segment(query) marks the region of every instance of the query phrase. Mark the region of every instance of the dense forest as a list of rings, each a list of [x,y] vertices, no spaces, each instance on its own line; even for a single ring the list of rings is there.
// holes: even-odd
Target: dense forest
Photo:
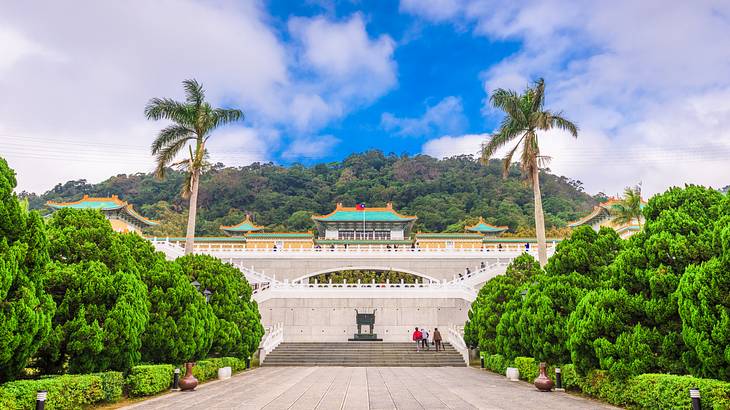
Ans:
[[[202,177],[199,199],[197,235],[220,235],[219,226],[239,223],[248,212],[255,222],[273,230],[302,231],[312,229],[311,215],[331,212],[338,201],[350,206],[361,201],[370,207],[382,206],[390,200],[401,213],[418,215],[416,231],[462,231],[465,224],[483,216],[489,223],[509,226],[512,233],[528,234],[533,222],[533,205],[532,190],[523,182],[518,168],[514,167],[507,180],[502,178],[501,161],[495,159],[485,166],[472,156],[460,156],[439,160],[428,156],[386,155],[378,150],[351,155],[341,161],[305,166],[297,164],[289,166],[257,163],[242,167],[227,167],[219,163],[211,166]],[[32,209],[43,209],[46,200],[65,201],[79,199],[82,195],[101,196],[117,195],[133,204],[143,215],[163,222],[150,234],[163,235],[181,235],[184,229],[187,201],[180,196],[184,175],[171,169],[165,180],[158,180],[151,174],[117,175],[97,184],[90,184],[84,179],[59,184],[42,195],[22,193]],[[602,193],[593,197],[583,191],[581,182],[550,174],[549,170],[541,173],[546,224],[553,232],[589,211],[594,204],[606,198]]]

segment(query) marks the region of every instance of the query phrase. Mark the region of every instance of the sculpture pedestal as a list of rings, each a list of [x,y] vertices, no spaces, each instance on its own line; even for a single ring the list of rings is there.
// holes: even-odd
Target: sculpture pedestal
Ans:
[[[377,334],[372,334],[368,333],[364,334],[360,333],[356,333],[353,338],[348,339],[348,341],[367,341],[365,342],[374,341],[381,341],[383,340],[379,338],[378,339]]]

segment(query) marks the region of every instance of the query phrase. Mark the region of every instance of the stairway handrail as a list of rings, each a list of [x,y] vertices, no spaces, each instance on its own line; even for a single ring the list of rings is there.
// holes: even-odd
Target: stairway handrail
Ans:
[[[284,326],[282,321],[273,325],[265,335],[260,344],[260,348],[259,359],[260,363],[263,363],[267,355],[270,353],[283,342],[284,338]]]
[[[464,340],[462,330],[457,325],[451,324],[447,329],[447,339],[450,344],[461,354],[467,366],[469,365],[469,350]]]

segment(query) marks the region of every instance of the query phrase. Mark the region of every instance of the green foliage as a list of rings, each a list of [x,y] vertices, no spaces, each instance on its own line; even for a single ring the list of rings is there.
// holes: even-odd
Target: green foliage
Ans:
[[[398,283],[402,281],[411,284],[424,279],[413,274],[391,271],[366,271],[356,270],[354,271],[346,270],[313,276],[309,278],[309,283],[314,283],[315,279],[319,283],[328,283],[331,279],[333,283],[343,283],[343,280],[349,283],[355,283],[359,280],[363,283],[370,283],[374,280],[377,283],[385,283],[388,281],[391,283]]]
[[[100,212],[63,209],[55,213],[49,223],[49,238],[51,242],[52,257],[55,261],[46,272],[46,287],[53,296],[58,307],[53,320],[53,331],[40,354],[39,366],[47,372],[67,371],[78,373],[112,370],[125,371],[140,361],[141,337],[149,319],[149,303],[146,286],[140,279],[140,272],[131,257],[130,251],[124,244],[122,236],[114,232],[108,222]]]
[[[204,296],[192,286],[188,277],[177,263],[166,261],[163,254],[155,251],[150,243],[136,234],[122,235],[123,242],[130,251],[132,260],[137,263],[142,280],[147,286],[150,303],[150,319],[142,338],[141,361],[152,363],[177,363],[194,360],[206,357],[212,346],[218,327],[218,321],[211,306],[205,300]]]
[[[583,392],[602,399],[610,403],[630,408],[685,409],[692,407],[688,389],[696,387],[700,389],[702,408],[724,410],[730,408],[730,383],[709,379],[666,374],[643,374],[623,380],[612,378],[607,371],[600,370],[590,371],[582,381],[581,388]]]
[[[257,224],[271,227],[281,223],[284,230],[308,230],[312,222],[303,217],[308,213],[330,213],[337,201],[349,204],[364,202],[369,206],[380,206],[391,200],[402,213],[419,215],[415,231],[433,232],[442,231],[451,225],[484,216],[489,223],[510,226],[513,231],[532,226],[534,209],[532,191],[520,181],[518,169],[512,169],[509,178],[501,179],[501,161],[493,160],[485,167],[471,156],[461,156],[440,160],[428,156],[386,155],[376,150],[352,155],[341,161],[310,166],[293,165],[288,167],[256,163],[243,167],[214,167],[201,176],[196,234],[220,236],[219,226],[239,223],[249,211]],[[46,200],[77,200],[84,194],[103,196],[114,193],[130,202],[146,216],[163,221],[163,226],[153,232],[158,236],[176,236],[185,231],[188,201],[178,195],[186,179],[184,172],[168,170],[165,180],[157,180],[153,174],[134,174],[114,176],[98,184],[89,184],[84,180],[71,181],[57,186],[31,202],[31,207],[42,209]],[[544,201],[547,226],[561,226],[586,214],[597,201],[585,193],[578,182],[543,172],[540,178]]]
[[[480,350],[491,353],[497,351],[495,345],[496,329],[507,302],[513,298],[517,289],[541,271],[538,262],[526,253],[513,260],[507,268],[505,274],[494,278],[487,282],[480,290],[476,300],[472,304],[469,314],[469,321],[465,324],[464,335],[466,343],[471,346],[478,346]]]
[[[717,221],[714,231],[716,244],[720,250],[720,255],[700,265],[689,266],[682,277],[677,293],[679,310],[682,323],[682,334],[683,340],[692,354],[687,356],[697,359],[687,363],[695,375],[730,380],[730,273],[730,216],[726,216]]]
[[[176,260],[191,281],[197,280],[200,284],[200,289],[207,289],[212,292],[209,303],[218,319],[219,326],[213,340],[211,355],[245,358],[253,354],[257,348],[264,331],[260,321],[260,316],[256,302],[251,299],[252,289],[239,270],[230,264],[224,263],[219,259],[206,255],[187,255]]]
[[[108,398],[113,398],[113,395],[108,395],[103,376],[98,375],[67,375],[37,380],[20,380],[6,383],[0,386],[0,405],[3,409],[12,410],[22,410],[35,408],[36,395],[38,390],[46,390],[48,394],[45,408],[49,410],[63,410],[80,409],[87,405],[104,401]]]
[[[508,360],[504,358],[504,356],[497,354],[493,354],[491,355],[484,355],[484,362],[485,368],[497,373],[504,375],[506,372],[506,368],[511,366]]]
[[[561,370],[563,387],[567,390],[579,390],[581,385],[583,382],[582,378],[577,372],[573,364],[567,364],[565,365],[559,366]]]
[[[683,326],[677,301],[682,292],[680,281],[683,275],[688,275],[684,294],[689,302],[687,314],[692,310],[689,306],[702,304],[709,295],[689,293],[694,285],[689,285],[698,270],[690,265],[708,261],[719,249],[714,240],[714,223],[728,212],[721,207],[727,200],[716,191],[696,186],[673,188],[650,199],[644,210],[646,221],[643,231],[632,237],[607,271],[603,286],[607,289],[588,295],[569,321],[568,328],[572,335],[569,343],[573,360],[579,371],[585,372],[592,368],[608,369],[613,377],[622,378],[649,372],[663,372],[682,373],[692,371],[697,375],[716,375],[720,373],[701,373],[698,355],[708,351],[702,345],[695,351],[687,349],[682,339]],[[689,341],[698,341],[689,329],[685,333]]]
[[[642,408],[655,408],[670,409],[691,408],[691,402],[689,394],[689,388],[700,388],[702,407],[708,409],[730,409],[730,383],[715,380],[698,378],[690,376],[681,376],[665,374],[642,374],[631,379],[630,386],[626,393],[626,401],[631,407]]]
[[[106,372],[103,372],[92,374],[100,377],[102,382],[102,388],[104,395],[103,402],[113,403],[118,401],[122,396],[125,384],[125,380],[122,372],[110,371]]]
[[[172,365],[166,364],[158,365],[140,365],[132,367],[129,374],[126,379],[127,388],[130,396],[147,396],[156,394],[164,391],[170,388],[172,384],[174,369]]]
[[[514,358],[514,365],[519,371],[520,379],[527,380],[525,381],[532,382],[539,374],[539,363],[534,358],[528,357],[518,357],[520,356]]]
[[[50,296],[45,293],[42,281],[43,270],[48,262],[48,242],[43,221],[37,212],[27,212],[21,204],[13,191],[16,185],[15,175],[4,159],[0,157],[0,381],[11,380],[19,374],[49,334],[55,306]]]

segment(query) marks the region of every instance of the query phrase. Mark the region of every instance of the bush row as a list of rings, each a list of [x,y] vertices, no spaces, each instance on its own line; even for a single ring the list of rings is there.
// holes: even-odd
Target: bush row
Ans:
[[[34,408],[35,404],[37,391],[44,390],[48,391],[46,410],[61,409],[78,409],[89,404],[105,402],[111,403],[118,401],[122,394],[124,383],[124,379],[121,372],[104,372],[85,375],[66,375],[35,380],[21,380],[9,382],[0,386],[0,408],[10,410],[17,410]]]
[[[664,408],[669,409],[690,408],[691,402],[688,389],[696,387],[700,389],[703,408],[729,410],[730,406],[730,383],[718,380],[667,374],[644,374],[623,380],[611,377],[607,371],[595,370],[582,377],[577,373],[574,364],[560,365],[564,389],[579,391],[604,400],[612,404],[635,408]],[[496,373],[505,374],[507,367],[515,367],[519,369],[521,379],[532,383],[539,373],[539,364],[534,358],[518,357],[511,361],[498,354],[489,355],[482,351],[481,356],[484,360],[485,368]],[[555,367],[549,367],[547,374],[554,381]]]
[[[130,397],[148,396],[167,391],[173,383],[174,365],[165,364],[159,365],[140,365],[132,367],[129,374],[125,379],[122,373],[113,371],[82,375],[47,376],[38,380],[17,380],[0,385],[0,410],[17,410],[34,408],[38,390],[48,390],[46,409],[79,409],[86,405],[97,403],[115,403],[121,398],[125,390]],[[192,373],[201,382],[216,378],[219,367],[231,367],[234,373],[245,369],[245,360],[232,357],[224,357],[198,361]],[[184,366],[180,366],[182,372],[184,376]]]

